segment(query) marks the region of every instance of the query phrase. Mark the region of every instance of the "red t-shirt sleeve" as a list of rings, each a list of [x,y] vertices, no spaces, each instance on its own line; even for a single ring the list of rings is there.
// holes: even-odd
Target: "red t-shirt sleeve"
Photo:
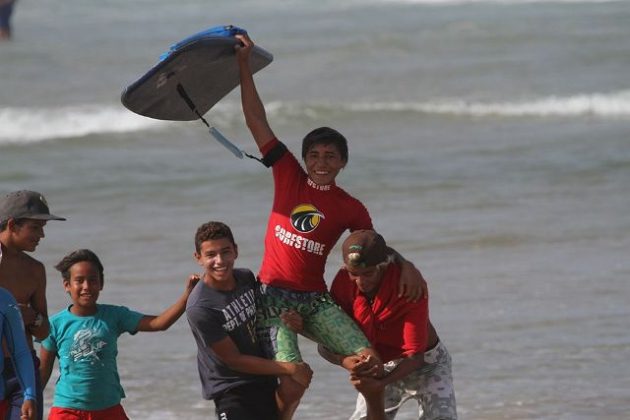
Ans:
[[[428,299],[424,296],[418,303],[408,303],[413,306],[411,310],[409,310],[404,319],[403,330],[403,353],[407,358],[418,353],[426,352],[428,340]]]

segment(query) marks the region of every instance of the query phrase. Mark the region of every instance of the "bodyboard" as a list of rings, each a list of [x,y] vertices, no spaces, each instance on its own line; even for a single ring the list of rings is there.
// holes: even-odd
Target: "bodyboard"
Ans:
[[[163,120],[189,121],[198,119],[211,109],[215,104],[240,84],[239,67],[236,59],[235,46],[240,42],[233,36],[240,33],[246,33],[243,29],[232,26],[213,27],[189,37],[171,46],[169,50],[160,57],[160,61],[144,75],[124,89],[121,98],[123,105],[133,112],[151,118]],[[254,46],[250,58],[251,69],[254,74],[272,62],[274,56],[262,48]]]

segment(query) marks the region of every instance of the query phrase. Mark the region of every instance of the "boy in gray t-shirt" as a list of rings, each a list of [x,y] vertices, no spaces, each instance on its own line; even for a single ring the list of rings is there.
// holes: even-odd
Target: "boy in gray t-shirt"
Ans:
[[[217,417],[240,420],[255,419],[277,419],[278,415],[275,394],[277,386],[277,376],[288,375],[307,388],[313,373],[307,364],[274,361],[263,358],[255,332],[257,283],[252,272],[246,269],[234,269],[234,262],[239,254],[230,227],[220,222],[208,222],[199,227],[195,236],[195,258],[204,270],[204,274],[188,299],[186,310],[187,317],[198,348],[198,369],[202,386],[203,398],[214,400]]]

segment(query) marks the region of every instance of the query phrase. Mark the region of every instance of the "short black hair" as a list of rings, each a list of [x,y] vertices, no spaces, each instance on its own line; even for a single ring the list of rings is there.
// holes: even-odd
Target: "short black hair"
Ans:
[[[104,268],[98,256],[92,251],[88,249],[78,249],[63,257],[61,261],[55,265],[55,269],[61,272],[62,277],[64,281],[70,280],[70,268],[75,264],[81,262],[90,262],[98,269],[101,281],[101,287],[104,283]]]
[[[0,232],[1,232],[7,229],[8,225],[8,223],[10,219],[7,219],[7,220],[0,222]],[[23,225],[26,221],[28,219],[24,218],[20,218],[18,219],[14,219],[15,224],[18,226],[19,226]]]
[[[224,223],[216,221],[210,221],[198,227],[195,236],[195,249],[198,254],[201,250],[201,244],[206,241],[211,240],[227,238],[232,244],[236,246],[231,229]]]
[[[302,142],[302,158],[305,159],[308,152],[315,145],[320,144],[327,145],[332,144],[337,148],[344,162],[348,162],[348,147],[346,138],[336,130],[329,127],[319,127],[308,133],[304,138]]]

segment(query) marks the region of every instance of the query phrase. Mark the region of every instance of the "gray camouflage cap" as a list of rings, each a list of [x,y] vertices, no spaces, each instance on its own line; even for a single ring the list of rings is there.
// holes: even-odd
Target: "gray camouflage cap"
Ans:
[[[66,219],[50,213],[48,205],[43,195],[38,192],[25,190],[21,190],[8,193],[0,197],[0,223],[4,222],[10,219],[21,219],[23,218],[41,220],[66,220]]]

